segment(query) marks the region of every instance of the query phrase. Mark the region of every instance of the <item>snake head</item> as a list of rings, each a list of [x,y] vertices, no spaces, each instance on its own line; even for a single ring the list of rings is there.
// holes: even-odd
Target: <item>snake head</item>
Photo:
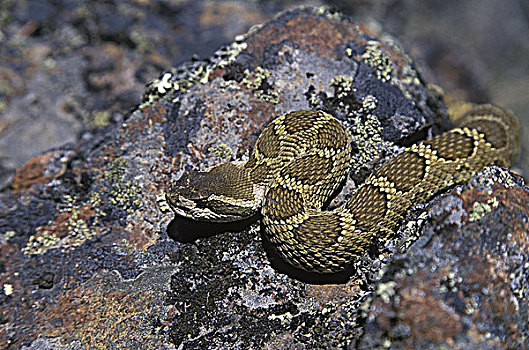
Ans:
[[[247,182],[241,181],[241,168],[231,163],[225,163],[205,171],[191,171],[186,173],[172,185],[166,195],[167,201],[172,210],[177,214],[188,218],[200,221],[227,222],[242,220],[255,214],[260,204],[254,196],[253,186]]]
[[[177,214],[185,217],[197,220],[208,220],[206,213],[206,204],[210,198],[214,193],[208,184],[206,172],[195,171],[191,171],[185,173],[182,177],[173,184],[167,193],[167,201],[172,210]]]

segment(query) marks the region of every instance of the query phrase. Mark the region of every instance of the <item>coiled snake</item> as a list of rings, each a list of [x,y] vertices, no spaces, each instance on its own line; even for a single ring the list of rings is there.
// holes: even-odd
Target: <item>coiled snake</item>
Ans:
[[[337,119],[322,111],[306,110],[291,112],[277,118],[263,130],[247,162],[227,162],[203,172],[188,172],[179,179],[167,194],[168,203],[176,213],[193,219],[222,222],[239,220],[251,216],[261,210],[266,237],[281,256],[292,265],[312,272],[327,273],[339,271],[347,267],[377,241],[393,235],[405,213],[413,205],[424,202],[435,193],[454,184],[464,182],[490,162],[508,167],[519,152],[520,141],[518,120],[512,113],[491,105],[461,104],[462,108],[454,108],[456,127],[440,135],[413,145],[375,170],[344,204],[332,211],[322,211],[322,207],[347,176],[350,162],[351,142],[347,131]]]

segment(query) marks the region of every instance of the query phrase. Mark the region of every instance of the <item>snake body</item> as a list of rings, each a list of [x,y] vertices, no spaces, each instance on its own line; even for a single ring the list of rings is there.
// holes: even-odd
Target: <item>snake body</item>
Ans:
[[[435,193],[452,185],[466,181],[475,173],[491,162],[501,166],[509,166],[519,151],[520,141],[518,120],[512,113],[491,105],[461,104],[460,108],[451,108],[457,121],[454,128],[440,135],[413,145],[379,167],[357,188],[343,205],[329,212],[321,209],[347,176],[351,155],[351,141],[346,129],[338,120],[323,111],[309,110],[290,112],[275,119],[263,130],[247,162],[228,162],[202,172],[193,171],[186,173],[176,182],[167,195],[168,203],[176,213],[196,220],[219,221],[231,221],[243,219],[261,210],[265,235],[279,255],[292,265],[311,272],[332,273],[346,268],[374,244],[394,235],[400,221],[411,206],[424,202]]]

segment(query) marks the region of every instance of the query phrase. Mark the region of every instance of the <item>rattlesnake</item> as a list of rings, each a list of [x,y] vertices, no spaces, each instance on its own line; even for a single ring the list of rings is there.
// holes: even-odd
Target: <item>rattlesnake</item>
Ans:
[[[322,207],[347,176],[350,162],[351,142],[347,131],[339,121],[323,111],[313,110],[294,111],[283,115],[274,120],[263,130],[247,162],[227,162],[203,172],[192,171],[184,174],[167,193],[168,203],[176,213],[197,220],[224,222],[243,219],[261,211],[265,235],[279,255],[294,266],[317,273],[332,273],[346,268],[375,243],[392,236],[403,216],[412,205],[424,202],[435,193],[454,184],[464,182],[490,162],[504,167],[511,164],[520,149],[520,141],[518,120],[512,113],[492,105],[477,105],[462,103],[452,105],[449,109],[456,121],[456,127],[440,135],[413,145],[379,167],[357,188],[343,205],[331,211],[322,211]]]

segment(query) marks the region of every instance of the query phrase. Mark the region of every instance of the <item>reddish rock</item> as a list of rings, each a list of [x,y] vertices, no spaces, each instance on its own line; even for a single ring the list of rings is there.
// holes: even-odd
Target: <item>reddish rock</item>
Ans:
[[[355,274],[324,277],[305,274],[282,265],[262,246],[258,223],[237,225],[200,225],[174,217],[157,198],[186,170],[207,167],[229,159],[245,159],[263,126],[276,116],[293,109],[322,108],[332,113],[351,129],[357,162],[350,176],[359,182],[376,166],[404,147],[445,127],[445,107],[439,95],[425,84],[411,60],[391,37],[355,25],[336,13],[315,9],[298,9],[284,14],[218,51],[212,59],[187,63],[153,81],[143,96],[143,103],[119,124],[95,131],[93,136],[33,160],[18,171],[16,180],[0,194],[0,269],[2,313],[1,343],[13,346],[54,346],[174,348],[234,347],[247,348],[329,348],[392,344],[434,346],[443,343],[452,346],[495,344],[506,347],[527,346],[527,191],[520,180],[494,167],[477,176],[465,187],[459,186],[429,204],[430,222],[421,227],[420,205],[410,215],[393,245],[381,246],[363,261],[364,268]],[[94,74],[92,83],[106,85],[106,74]],[[420,236],[408,251],[401,248]]]

